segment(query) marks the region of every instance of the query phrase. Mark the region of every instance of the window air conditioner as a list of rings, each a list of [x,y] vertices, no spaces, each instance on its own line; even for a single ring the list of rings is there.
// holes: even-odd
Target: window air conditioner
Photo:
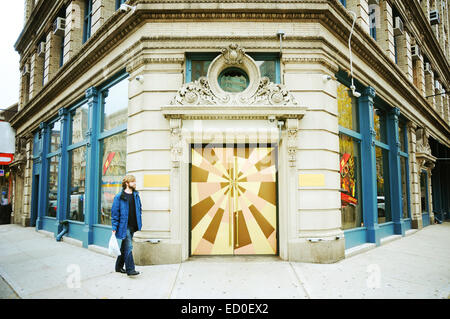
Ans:
[[[45,43],[46,42],[42,41],[38,44],[37,51],[38,56],[42,56],[41,57],[45,56]]]
[[[65,19],[60,17],[57,17],[53,24],[53,32],[55,35],[64,36],[65,28]]]
[[[28,63],[24,65],[22,69],[22,75],[25,75],[30,73],[30,68]]]
[[[439,24],[440,22],[439,14],[438,10],[434,10],[430,11],[430,21],[431,25]]]
[[[394,36],[402,35],[404,30],[403,22],[402,22],[401,18],[397,16],[394,20]]]
[[[435,81],[435,88],[436,90],[440,90],[441,88],[440,89],[440,84],[436,79]]]
[[[418,45],[414,45],[412,46],[411,47],[411,51],[412,59],[420,59],[421,52],[420,51],[420,47]]]
[[[425,62],[425,72],[427,72],[431,74],[432,73],[431,64],[427,62],[426,64]]]

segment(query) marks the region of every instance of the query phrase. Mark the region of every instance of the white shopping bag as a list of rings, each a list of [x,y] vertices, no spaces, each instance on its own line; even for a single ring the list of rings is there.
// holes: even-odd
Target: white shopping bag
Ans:
[[[111,255],[116,257],[120,255],[121,255],[120,249],[115,234],[112,234],[109,241],[108,252]]]

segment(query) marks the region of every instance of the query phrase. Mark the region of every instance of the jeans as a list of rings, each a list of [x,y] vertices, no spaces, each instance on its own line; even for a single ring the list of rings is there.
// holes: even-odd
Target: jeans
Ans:
[[[128,227],[127,226],[127,231],[126,238],[122,240],[121,247],[120,249],[121,253],[117,258],[115,267],[116,271],[117,271],[123,268],[123,267],[125,263],[125,267],[127,274],[128,274],[135,270],[135,266],[132,251],[133,246],[132,245],[132,240],[134,232],[131,232],[130,228]]]

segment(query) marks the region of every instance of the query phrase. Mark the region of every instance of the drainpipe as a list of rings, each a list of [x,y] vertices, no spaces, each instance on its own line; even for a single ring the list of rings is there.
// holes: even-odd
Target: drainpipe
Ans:
[[[60,221],[60,225],[61,224],[63,225],[63,229],[56,237],[56,241],[61,241],[62,237],[67,233],[68,233],[68,230],[69,224],[67,220],[63,220],[65,221]]]

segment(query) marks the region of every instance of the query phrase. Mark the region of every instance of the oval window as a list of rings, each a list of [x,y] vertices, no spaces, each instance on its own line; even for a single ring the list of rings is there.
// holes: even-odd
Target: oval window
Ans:
[[[234,93],[243,91],[247,88],[249,84],[249,80],[248,76],[245,71],[239,68],[228,68],[220,73],[218,80],[219,85],[224,91]]]

